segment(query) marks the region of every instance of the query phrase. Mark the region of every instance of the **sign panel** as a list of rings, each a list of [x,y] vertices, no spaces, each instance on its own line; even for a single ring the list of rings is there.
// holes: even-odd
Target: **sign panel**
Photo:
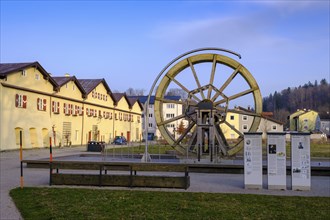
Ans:
[[[268,189],[273,189],[286,190],[286,150],[285,133],[267,133],[267,164],[268,170],[267,168],[268,180]]]
[[[244,133],[244,180],[245,188],[248,189],[262,189],[262,133]]]
[[[311,176],[310,145],[310,133],[291,133],[291,161],[292,183],[292,190],[311,190]]]

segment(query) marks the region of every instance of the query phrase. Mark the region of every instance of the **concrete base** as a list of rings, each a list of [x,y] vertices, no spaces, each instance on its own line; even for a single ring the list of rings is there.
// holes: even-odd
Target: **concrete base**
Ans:
[[[261,190],[262,189],[262,185],[247,184],[245,185],[245,189],[256,189]]]
[[[311,189],[311,187],[309,186],[292,186],[292,190],[295,191],[310,191]]]
[[[284,185],[268,185],[268,189],[271,190],[286,190],[286,186]]]

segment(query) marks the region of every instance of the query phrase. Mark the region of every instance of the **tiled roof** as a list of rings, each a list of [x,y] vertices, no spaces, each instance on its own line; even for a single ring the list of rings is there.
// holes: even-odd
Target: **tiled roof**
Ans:
[[[110,93],[110,90],[106,83],[104,79],[78,79],[78,81],[82,86],[86,93],[87,94],[88,94],[96,87],[101,83],[105,83],[105,86],[108,90]]]
[[[85,98],[86,96],[86,92],[82,85],[81,84],[77,79],[75,76],[70,77],[66,77],[66,76],[64,77],[52,77],[55,82],[61,87],[70,81],[74,81],[78,88],[81,92],[82,93],[82,97]]]
[[[74,77],[52,77],[56,82],[59,86],[62,86],[68,82],[74,79],[72,78]]]
[[[129,101],[131,107],[137,102],[139,105],[142,111],[143,109],[143,107],[141,103],[138,98],[136,98],[128,97],[128,101]]]
[[[27,63],[1,63],[0,66],[0,74],[1,76],[5,76],[13,72],[15,72],[21,70],[22,70],[27,67],[32,66],[38,63],[39,62],[31,62]]]
[[[113,96],[115,100],[114,100],[117,104],[123,96],[127,96],[126,95],[125,93],[113,93]]]
[[[15,72],[20,71],[29,67],[34,67],[40,71],[40,72],[44,77],[47,80],[53,85],[54,90],[56,90],[58,86],[58,85],[52,77],[50,77],[49,73],[37,62],[29,62],[25,63],[1,63],[0,66],[0,78],[6,78],[7,76],[8,75]]]

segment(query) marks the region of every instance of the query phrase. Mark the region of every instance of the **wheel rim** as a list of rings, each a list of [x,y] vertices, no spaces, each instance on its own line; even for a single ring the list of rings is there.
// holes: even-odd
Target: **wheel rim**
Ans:
[[[221,152],[225,155],[232,155],[241,150],[242,146],[243,133],[237,128],[232,127],[226,118],[229,114],[241,114],[248,115],[253,117],[250,127],[246,132],[253,132],[257,131],[260,122],[262,109],[262,100],[260,91],[256,81],[250,72],[240,63],[233,59],[223,55],[212,53],[204,53],[190,56],[180,61],[170,68],[161,80],[156,91],[155,100],[155,119],[160,132],[165,140],[170,144],[176,147],[176,149],[182,152],[186,152],[187,145],[182,144],[182,140],[190,135],[193,140],[196,132],[197,116],[198,112],[206,105],[212,105],[212,112],[216,121],[219,125],[215,132],[214,137],[220,146]],[[244,112],[229,108],[232,101],[248,95],[253,95],[253,112]],[[183,113],[170,119],[164,119],[163,108],[163,104],[170,103],[174,103],[185,105],[186,109]],[[165,96],[170,84],[174,84],[187,93],[187,101],[175,101],[166,99]],[[202,63],[209,64],[212,66],[208,83],[202,85],[194,66]],[[171,131],[165,126],[175,121],[184,119],[189,123],[183,133],[177,137],[173,136]],[[248,88],[230,95],[226,95],[226,88],[231,85],[238,75],[245,80]],[[215,81],[216,69],[220,66],[226,66],[232,71],[229,77],[221,84]],[[182,72],[190,69],[191,73],[191,78],[193,78],[196,86],[192,89],[187,88],[178,78]],[[238,137],[234,145],[230,146],[221,126],[226,126],[232,129]]]

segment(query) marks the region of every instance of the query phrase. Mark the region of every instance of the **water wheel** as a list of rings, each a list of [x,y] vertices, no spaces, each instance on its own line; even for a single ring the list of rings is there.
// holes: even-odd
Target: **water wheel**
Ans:
[[[261,119],[262,105],[262,99],[258,84],[250,72],[241,64],[235,60],[227,56],[217,53],[204,53],[202,48],[198,54],[189,54],[189,56],[181,56],[173,65],[169,65],[164,70],[165,75],[161,78],[155,93],[155,101],[154,105],[156,122],[163,138],[177,150],[184,154],[187,152],[197,153],[199,157],[206,153],[212,156],[217,154],[228,155],[233,155],[242,149],[243,132],[256,132]],[[175,103],[183,105],[183,110],[174,117],[166,117],[163,106],[170,103]],[[174,101],[166,96],[172,89],[178,89],[186,95],[180,100]],[[177,126],[182,120],[185,125],[183,131],[175,133],[175,129],[179,130]],[[247,102],[250,108],[240,108],[239,102]],[[240,120],[244,122],[245,127],[239,127],[243,123],[238,123]],[[220,49],[227,52],[229,51]]]

